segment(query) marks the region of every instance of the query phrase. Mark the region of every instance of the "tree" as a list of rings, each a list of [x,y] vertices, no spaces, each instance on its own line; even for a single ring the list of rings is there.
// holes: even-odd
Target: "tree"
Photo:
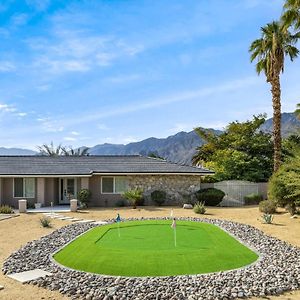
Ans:
[[[57,145],[59,146],[54,146],[54,143],[52,142],[51,141],[50,145],[46,144],[40,145],[42,146],[37,146],[38,149],[41,155],[54,157],[57,156],[88,156],[89,154],[88,152],[89,148],[85,147],[74,149],[70,146],[71,147],[62,146],[62,144]]]
[[[41,155],[55,157],[55,156],[59,156],[63,154],[63,148],[61,144],[57,145],[59,146],[54,146],[53,140],[50,144],[51,145],[46,144],[40,145],[42,146],[37,146],[37,148],[39,151]]]
[[[85,147],[83,147],[75,149],[71,147],[64,147],[63,145],[62,150],[63,155],[68,156],[87,156],[89,155],[88,150],[89,152],[89,148]]]
[[[271,86],[273,110],[273,128],[274,150],[274,171],[277,171],[281,163],[281,97],[280,76],[284,69],[285,57],[288,56],[292,62],[298,55],[299,51],[295,46],[297,40],[300,36],[298,33],[294,35],[279,22],[274,21],[261,28],[261,38],[253,41],[249,49],[251,56],[251,62],[257,59],[256,70],[258,74],[263,72],[266,76],[266,80]]]
[[[300,135],[296,134],[292,134],[287,138],[283,140],[282,147],[283,161],[286,161],[292,157],[296,156],[295,155],[295,154],[300,153]]]
[[[214,179],[219,181],[222,180],[246,180],[258,182],[259,181],[267,181],[272,173],[272,150],[273,144],[272,139],[270,134],[262,132],[258,129],[265,121],[265,116],[264,115],[254,116],[252,121],[248,121],[240,123],[236,121],[229,124],[224,132],[217,136],[213,132],[205,130],[201,128],[196,128],[195,130],[199,136],[207,142],[207,143],[197,148],[194,156],[192,160],[193,164],[198,166],[202,165],[215,171]]]
[[[300,29],[300,0],[286,0],[285,4],[284,5],[284,9],[281,19],[285,28],[289,28],[289,27],[293,26],[295,30],[296,30]]]

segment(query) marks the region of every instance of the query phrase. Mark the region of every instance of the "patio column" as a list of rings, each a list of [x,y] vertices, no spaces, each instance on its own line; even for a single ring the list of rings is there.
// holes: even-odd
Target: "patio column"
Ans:
[[[41,205],[45,205],[45,178],[37,178],[37,202],[43,204]]]
[[[81,180],[81,189],[89,189],[89,178],[85,177],[82,177]]]

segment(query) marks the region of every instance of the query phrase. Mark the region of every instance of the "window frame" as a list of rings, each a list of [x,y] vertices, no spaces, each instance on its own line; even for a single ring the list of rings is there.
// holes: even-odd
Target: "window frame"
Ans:
[[[116,192],[116,178],[122,178],[127,179],[127,177],[125,176],[101,176],[101,194],[106,194],[110,195],[117,194],[115,195],[120,195],[124,192]],[[103,192],[103,178],[112,178],[113,180],[113,192]],[[126,186],[128,185],[126,181]]]
[[[31,199],[35,199],[36,197],[36,181],[34,177],[33,177],[17,177],[13,178],[13,198],[21,199],[22,198]],[[26,192],[26,180],[27,178],[29,179],[33,179],[34,185],[34,193],[33,197],[25,197],[27,196],[23,194]],[[20,196],[15,196],[15,179],[18,179],[16,178],[21,178],[23,181],[23,189],[22,194],[24,195]]]

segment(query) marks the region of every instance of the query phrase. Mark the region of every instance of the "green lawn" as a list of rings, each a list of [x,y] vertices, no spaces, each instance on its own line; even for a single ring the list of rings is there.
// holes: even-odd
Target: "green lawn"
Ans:
[[[174,231],[170,226],[172,221],[160,221],[143,221],[125,222],[120,224],[120,238],[117,224],[108,225],[97,227],[78,238],[64,248],[54,256],[55,260],[64,265],[71,268],[101,274],[131,276],[158,276],[188,274],[197,274],[238,268],[253,262],[258,258],[258,255],[213,224],[184,221],[177,221],[176,233],[177,237],[177,246],[174,245]]]

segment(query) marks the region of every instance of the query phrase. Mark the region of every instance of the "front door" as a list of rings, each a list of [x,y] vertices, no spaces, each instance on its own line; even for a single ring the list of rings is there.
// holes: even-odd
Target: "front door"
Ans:
[[[60,194],[59,200],[59,204],[69,204],[71,199],[74,199],[72,198],[76,197],[76,179],[74,178],[60,178],[59,181],[59,196]]]

